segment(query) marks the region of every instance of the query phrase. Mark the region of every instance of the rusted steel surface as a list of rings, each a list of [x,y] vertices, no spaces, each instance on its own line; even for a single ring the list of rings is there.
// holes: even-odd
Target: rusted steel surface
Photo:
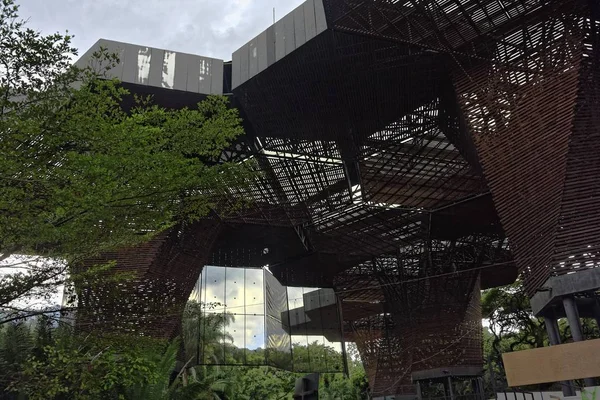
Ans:
[[[406,208],[433,208],[488,191],[484,180],[466,160],[448,138],[448,133],[460,130],[457,119],[444,114],[440,100],[435,99],[406,114],[383,129],[368,136],[362,143],[359,164],[363,195],[366,200],[375,203],[396,204]]]
[[[561,274],[599,266],[600,226],[600,185],[598,181],[600,174],[600,160],[598,154],[600,143],[600,7],[596,4],[590,21],[584,21],[584,30],[583,49],[580,61],[578,90],[568,153],[566,163],[566,169],[558,225],[556,233],[552,270],[552,274]]]
[[[406,344],[412,350],[411,371],[421,371],[444,367],[467,366],[482,366],[481,306],[479,300],[480,283],[479,285],[480,268],[489,254],[490,243],[477,243],[466,238],[462,241],[424,243],[419,246],[404,249],[399,255],[405,257],[398,265],[404,267],[398,272],[398,266],[388,268],[389,263],[376,260],[374,273],[378,278],[388,308]]]
[[[362,358],[373,395],[406,394],[415,394],[415,388],[412,384],[412,373],[443,368],[467,366],[483,369],[481,311],[479,290],[478,271],[473,271],[466,277],[427,279],[421,284],[401,284],[380,272],[380,282],[387,286],[378,287],[381,303],[373,303],[374,297],[368,302],[351,293],[344,297],[343,310],[346,340],[355,342]],[[374,306],[378,304],[384,309]]]

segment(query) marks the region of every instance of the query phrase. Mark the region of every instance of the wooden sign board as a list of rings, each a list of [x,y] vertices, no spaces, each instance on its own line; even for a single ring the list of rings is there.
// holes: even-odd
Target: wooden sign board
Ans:
[[[508,383],[510,387],[569,380],[590,377],[600,377],[600,339],[596,339],[528,350],[506,353],[502,355]]]

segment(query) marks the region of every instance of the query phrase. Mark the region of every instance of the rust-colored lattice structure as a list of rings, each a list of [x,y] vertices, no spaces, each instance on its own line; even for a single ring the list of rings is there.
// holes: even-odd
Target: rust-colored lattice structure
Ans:
[[[86,260],[87,265],[100,265],[110,262],[116,263],[107,272],[98,276],[94,275],[92,280],[77,287],[78,301],[77,325],[84,330],[96,330],[108,332],[121,332],[150,335],[156,337],[171,339],[179,334],[183,309],[203,267],[209,258],[214,243],[221,228],[220,222],[213,220],[203,220],[190,225],[179,226],[159,235],[147,242],[134,247],[107,253],[96,259]],[[123,279],[119,279],[118,274],[123,274]]]
[[[360,353],[365,369],[369,383],[371,392],[373,396],[385,395],[389,393],[415,395],[416,391],[411,381],[411,360],[412,356],[411,349],[407,347],[403,336],[397,334],[399,328],[395,327],[392,317],[388,313],[383,315],[373,316],[349,322],[346,327],[347,340],[355,342]]]
[[[221,158],[245,163],[256,173],[250,185],[219,193],[223,210],[215,209],[219,223],[206,221],[185,229],[181,237],[174,230],[137,250],[116,253],[119,267],[139,273],[140,285],[113,289],[136,301],[111,303],[102,291],[82,294],[83,310],[113,310],[133,330],[137,321],[156,317],[146,325],[176,331],[175,322],[161,322],[160,312],[145,313],[143,290],[164,291],[170,300],[155,303],[182,305],[197,266],[209,262],[231,267],[268,265],[281,283],[292,286],[335,287],[341,300],[346,335],[356,341],[366,367],[374,395],[408,394],[412,374],[441,368],[482,367],[479,289],[510,283],[516,278],[515,262],[531,296],[552,276],[597,267],[600,231],[600,163],[597,155],[600,148],[600,7],[595,0],[311,0],[234,56],[230,97],[243,114],[246,133]],[[169,256],[181,246],[189,250],[175,262]],[[87,311],[87,318],[105,321],[102,312]],[[311,28],[311,40],[301,39]],[[243,206],[230,211],[243,198]]]
[[[499,30],[510,29],[511,25],[523,23],[523,17],[540,10],[549,2],[520,0],[507,2],[502,0],[408,0],[376,0],[372,1],[354,0],[324,0],[330,23],[337,30],[371,36],[425,49],[433,50],[445,53],[466,54],[473,50],[467,46],[478,42],[493,39],[493,34]]]
[[[453,80],[458,101],[474,141],[503,226],[511,241],[511,248],[525,279],[526,288],[531,296],[550,276],[597,266],[594,260],[598,245],[598,186],[595,182],[599,166],[594,157],[598,134],[598,14],[593,1],[563,1],[547,6],[542,18],[532,20],[498,36],[496,42],[488,46],[489,52],[484,58],[455,71]]]
[[[427,290],[421,305],[413,313],[413,354],[412,371],[416,373],[438,368],[472,367],[481,371],[483,367],[482,362],[482,338],[480,294],[480,288],[477,271],[460,276],[435,278],[428,280]]]
[[[453,240],[432,240],[417,242],[412,246],[400,247],[396,255],[375,258],[336,276],[335,286],[342,300],[344,321],[346,320],[346,335],[356,342],[368,372],[372,390],[375,395],[394,394],[409,394],[412,381],[445,378],[444,372],[455,376],[474,377],[481,373],[483,366],[482,351],[480,289],[481,277],[491,273],[485,265],[501,264],[511,259],[503,239],[489,237],[485,240],[480,237],[464,237]]]

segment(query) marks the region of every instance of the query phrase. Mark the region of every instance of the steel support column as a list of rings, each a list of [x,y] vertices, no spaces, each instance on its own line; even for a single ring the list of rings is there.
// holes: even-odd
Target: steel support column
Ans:
[[[452,379],[450,376],[447,378],[447,382],[445,386],[447,385],[447,395],[450,400],[454,400],[454,393],[453,388]]]
[[[553,345],[557,345],[561,343],[559,332],[558,325],[556,318],[550,317],[545,316],[544,319],[547,332],[549,339],[550,344]]]
[[[594,317],[597,325],[600,330],[600,300],[598,299],[596,299],[594,304],[593,311]]]
[[[478,389],[477,393],[478,393],[480,399],[485,399],[485,389],[484,384],[483,377],[478,377],[476,381],[477,381]]]
[[[574,342],[583,341],[584,339],[583,334],[576,302],[573,296],[567,296],[563,298],[563,304],[568,321],[569,326],[571,331],[572,337]],[[594,378],[584,378],[584,382],[586,387],[594,386]]]
[[[574,341],[584,341],[582,329],[580,322],[579,315],[576,303],[574,298],[570,296],[563,297],[563,304],[565,312],[571,332]]]
[[[545,316],[544,319],[545,325],[551,346],[559,345],[561,343],[558,324],[556,317],[551,317]],[[575,396],[576,394],[574,382],[570,381],[560,381],[562,390],[564,396]]]

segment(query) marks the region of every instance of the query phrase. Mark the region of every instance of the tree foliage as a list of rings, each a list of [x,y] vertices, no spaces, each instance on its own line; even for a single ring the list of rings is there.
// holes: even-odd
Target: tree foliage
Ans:
[[[44,297],[53,287],[62,282],[69,264],[109,250],[137,243],[178,223],[197,219],[206,215],[229,185],[245,185],[248,170],[241,164],[217,162],[222,150],[243,132],[237,110],[229,107],[225,97],[212,96],[191,108],[167,110],[152,104],[152,98],[135,98],[115,80],[104,79],[105,73],[119,59],[102,49],[94,55],[95,62],[86,67],[75,67],[71,61],[78,53],[71,45],[71,35],[58,33],[45,36],[29,28],[18,15],[18,8],[12,0],[1,0],[0,7],[0,158],[0,260],[5,271],[11,271],[0,278],[0,303],[4,316],[0,321],[9,321],[25,307],[15,306],[15,300],[33,294]],[[135,106],[127,109],[123,106],[126,99]]]
[[[121,399],[125,400],[214,399],[214,392],[209,381],[188,380],[185,385],[181,376],[172,377],[180,344],[178,340],[167,342],[146,337],[118,335],[100,336],[76,334],[69,326],[48,325],[41,315],[35,324],[28,322],[14,322],[6,325],[0,333],[0,399],[18,398],[37,399]]]
[[[348,361],[349,377],[339,374],[324,374],[321,380],[320,398],[332,400],[359,400],[368,399],[368,391],[369,387],[365,371],[361,361],[357,359],[351,359]]]
[[[72,336],[64,343],[58,343],[44,347],[41,356],[32,356],[27,360],[21,373],[11,387],[15,390],[26,395],[31,400],[55,398],[90,399],[123,397],[122,392],[124,388],[135,386],[151,386],[157,384],[161,378],[155,353],[146,357],[148,344],[138,338],[129,341],[120,336],[117,341],[90,337],[82,338]]]
[[[34,320],[6,324],[0,331],[0,399],[13,399],[12,395],[26,396],[31,399],[143,399],[147,400],[194,399],[248,400],[253,399],[278,400],[291,399],[296,379],[305,375],[265,366],[265,349],[248,350],[230,347],[228,354],[235,359],[246,353],[256,365],[221,366],[217,365],[198,365],[194,362],[187,362],[175,370],[181,346],[178,340],[169,343],[148,338],[118,335],[104,336],[92,335],[80,336],[67,326],[57,326],[51,319],[41,316]],[[341,374],[326,373],[321,375],[320,398],[331,400],[361,400],[367,398],[368,387],[364,370],[359,360],[350,360],[350,379]],[[228,318],[216,323],[205,324],[207,330],[214,329],[218,332],[209,333],[202,340],[214,340],[217,345],[229,340],[223,334]],[[296,351],[315,354],[326,351],[324,344],[312,343],[307,346],[295,346]],[[184,338],[186,319],[198,322],[194,310],[201,309],[203,304],[191,302],[184,318]],[[196,335],[187,335],[187,341],[199,341]],[[185,342],[182,348],[195,348]],[[186,354],[184,358],[188,361],[195,359]],[[211,318],[215,314],[199,314]]]
[[[29,327],[23,323],[11,323],[0,328],[0,399],[7,397],[8,388],[15,376],[19,374],[26,363],[28,358],[34,350],[34,339]]]
[[[502,360],[502,354],[509,352],[549,346],[547,332],[543,318],[535,317],[532,312],[529,298],[525,292],[522,281],[518,280],[511,285],[484,290],[482,297],[482,313],[489,323],[489,328],[484,330],[484,355],[486,359],[486,370],[485,379],[487,389],[506,389],[507,385]],[[584,336],[588,338],[594,338],[599,336],[595,321],[588,319],[581,319]],[[560,319],[558,323],[561,342],[565,343],[572,340],[570,330],[566,319]],[[561,389],[552,384],[541,384],[531,389],[540,390]]]

